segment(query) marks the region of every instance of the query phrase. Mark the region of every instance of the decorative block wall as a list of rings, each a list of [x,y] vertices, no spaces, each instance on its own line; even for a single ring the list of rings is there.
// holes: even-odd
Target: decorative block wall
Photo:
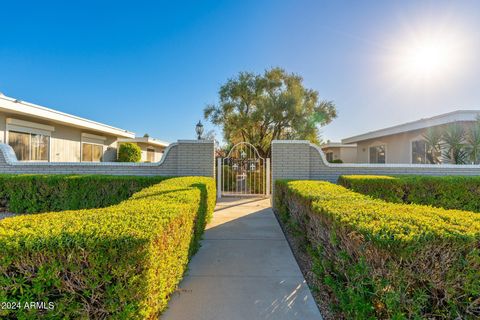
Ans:
[[[408,164],[333,164],[328,162],[322,150],[317,146],[308,141],[300,140],[276,140],[272,142],[272,179],[273,183],[277,179],[300,179],[323,180],[332,182],[336,182],[340,175],[356,174],[373,175],[399,175],[403,174],[418,175],[434,175],[438,176],[453,175],[460,175],[475,176],[480,175],[480,165],[430,165]]]
[[[6,144],[0,144],[0,173],[9,174],[95,174],[118,175],[164,176],[203,176],[214,177],[214,142],[203,140],[180,140],[176,143],[170,144],[165,151],[163,157],[159,162],[151,163],[132,163],[110,162],[24,162],[18,161],[12,148]]]

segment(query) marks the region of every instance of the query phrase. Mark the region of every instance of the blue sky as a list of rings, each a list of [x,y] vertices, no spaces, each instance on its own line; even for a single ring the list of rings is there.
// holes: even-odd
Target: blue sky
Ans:
[[[322,98],[335,101],[340,116],[322,130],[324,138],[334,140],[395,124],[458,109],[480,109],[480,39],[480,1],[248,1],[111,1],[83,1],[75,3],[63,1],[19,2],[2,2],[0,54],[0,91],[6,95],[130,130],[140,135],[147,132],[152,136],[169,141],[194,137],[194,125],[201,118],[204,105],[216,102],[219,86],[240,71],[262,72],[267,68],[279,66],[303,76],[305,85],[318,91]],[[413,39],[432,37],[443,39],[454,48],[448,67],[427,78],[418,79],[397,71],[403,49],[412,47]]]

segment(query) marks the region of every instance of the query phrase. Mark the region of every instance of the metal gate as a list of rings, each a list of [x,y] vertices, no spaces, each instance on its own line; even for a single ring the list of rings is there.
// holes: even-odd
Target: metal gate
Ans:
[[[217,197],[228,196],[266,196],[270,194],[270,159],[261,157],[256,148],[251,144],[244,141],[233,146],[226,158],[217,158]]]

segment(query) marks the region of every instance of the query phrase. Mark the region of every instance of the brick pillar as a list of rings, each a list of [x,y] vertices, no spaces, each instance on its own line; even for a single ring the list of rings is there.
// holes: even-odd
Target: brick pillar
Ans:
[[[195,175],[200,176],[215,177],[215,151],[214,142],[209,140],[179,140],[178,143],[177,171],[179,175],[184,176]]]

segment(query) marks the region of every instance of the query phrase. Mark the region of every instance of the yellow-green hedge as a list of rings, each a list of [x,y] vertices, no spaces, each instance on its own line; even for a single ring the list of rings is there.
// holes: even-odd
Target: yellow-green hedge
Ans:
[[[283,217],[298,225],[310,244],[315,273],[331,290],[332,297],[336,302],[338,312],[348,318],[377,318],[386,319],[431,318],[452,319],[459,316],[463,319],[474,319],[480,315],[480,216],[473,212],[435,208],[427,206],[390,203],[353,192],[341,186],[321,181],[276,181],[275,207]]]
[[[33,301],[54,302],[54,310],[35,310],[22,308],[18,310],[0,310],[0,318],[47,319],[154,319],[166,307],[169,297],[184,274],[189,258],[197,247],[206,222],[212,214],[215,203],[215,183],[213,179],[202,177],[184,177],[167,179],[138,192],[119,204],[104,208],[77,210],[18,216],[0,221],[0,301],[13,301],[23,303]]]
[[[470,176],[443,176],[439,177],[431,176],[383,176],[361,175],[348,175],[339,177],[338,183],[354,191],[391,202],[402,203],[410,203],[426,205],[448,209],[453,209],[466,210],[480,212],[480,177]]]
[[[120,202],[128,198],[135,192],[143,188],[159,182],[166,178],[162,177],[117,176],[99,175],[13,175],[0,174],[0,204],[10,212],[21,213],[38,213],[43,212],[95,208],[109,206]]]

